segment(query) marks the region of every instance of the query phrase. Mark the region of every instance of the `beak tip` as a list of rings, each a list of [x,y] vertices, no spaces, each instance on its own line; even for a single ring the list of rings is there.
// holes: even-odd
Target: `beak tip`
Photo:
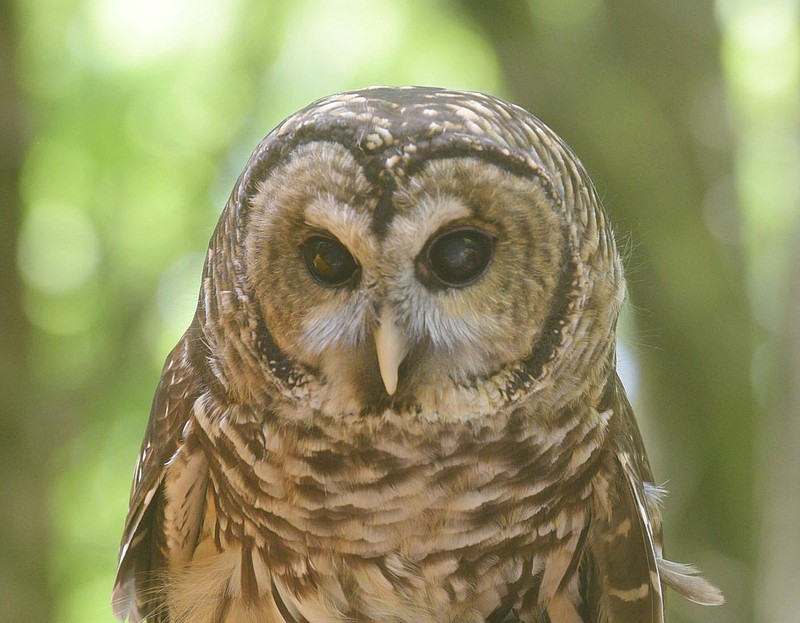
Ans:
[[[384,388],[387,394],[391,396],[396,392],[398,381],[398,369],[394,366],[386,366],[383,361],[379,361],[379,367],[380,373]]]
[[[397,382],[396,381],[392,383],[384,382],[384,387],[386,392],[389,396],[393,396],[396,391],[397,386]]]

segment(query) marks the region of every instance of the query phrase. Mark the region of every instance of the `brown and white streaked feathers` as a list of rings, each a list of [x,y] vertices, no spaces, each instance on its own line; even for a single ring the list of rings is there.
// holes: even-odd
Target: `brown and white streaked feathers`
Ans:
[[[287,119],[260,143],[237,183],[210,243],[195,321],[166,362],[137,467],[114,593],[114,613],[121,619],[177,623],[347,623],[657,622],[664,621],[663,584],[701,603],[721,603],[721,595],[689,568],[662,559],[659,501],[636,424],[615,371],[614,335],[625,284],[611,231],[585,169],[558,137],[527,112],[487,95],[423,88],[377,88],[326,97]]]

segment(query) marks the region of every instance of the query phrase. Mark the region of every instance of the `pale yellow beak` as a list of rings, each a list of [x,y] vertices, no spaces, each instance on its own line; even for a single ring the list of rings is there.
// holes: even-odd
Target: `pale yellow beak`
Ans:
[[[406,338],[399,330],[394,320],[394,316],[388,307],[384,306],[381,314],[379,326],[375,329],[374,336],[380,372],[387,393],[392,396],[397,389],[399,367],[408,352],[408,347]]]

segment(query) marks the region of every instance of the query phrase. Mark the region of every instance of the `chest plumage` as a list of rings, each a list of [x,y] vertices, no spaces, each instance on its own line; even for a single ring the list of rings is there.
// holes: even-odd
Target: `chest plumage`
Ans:
[[[702,603],[720,602],[717,591],[686,568],[662,559],[658,499],[633,416],[615,372],[614,331],[624,291],[620,260],[596,193],[578,160],[548,128],[522,110],[485,95],[420,88],[378,88],[327,97],[287,119],[261,142],[238,181],[210,244],[195,321],[166,362],[136,473],[115,591],[115,612],[132,620],[295,623],[367,621],[397,623],[663,621],[662,582]]]

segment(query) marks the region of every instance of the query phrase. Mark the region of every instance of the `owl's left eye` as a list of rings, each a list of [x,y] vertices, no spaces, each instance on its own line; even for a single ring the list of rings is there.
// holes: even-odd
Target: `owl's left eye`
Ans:
[[[491,261],[493,248],[493,238],[480,230],[464,228],[444,232],[436,236],[427,244],[417,261],[418,274],[427,285],[435,287],[462,287],[472,284],[481,277]]]
[[[358,265],[352,255],[344,245],[334,238],[314,236],[305,241],[301,246],[305,263],[312,277],[320,284],[331,287],[336,287],[344,285],[350,281],[358,269]]]

